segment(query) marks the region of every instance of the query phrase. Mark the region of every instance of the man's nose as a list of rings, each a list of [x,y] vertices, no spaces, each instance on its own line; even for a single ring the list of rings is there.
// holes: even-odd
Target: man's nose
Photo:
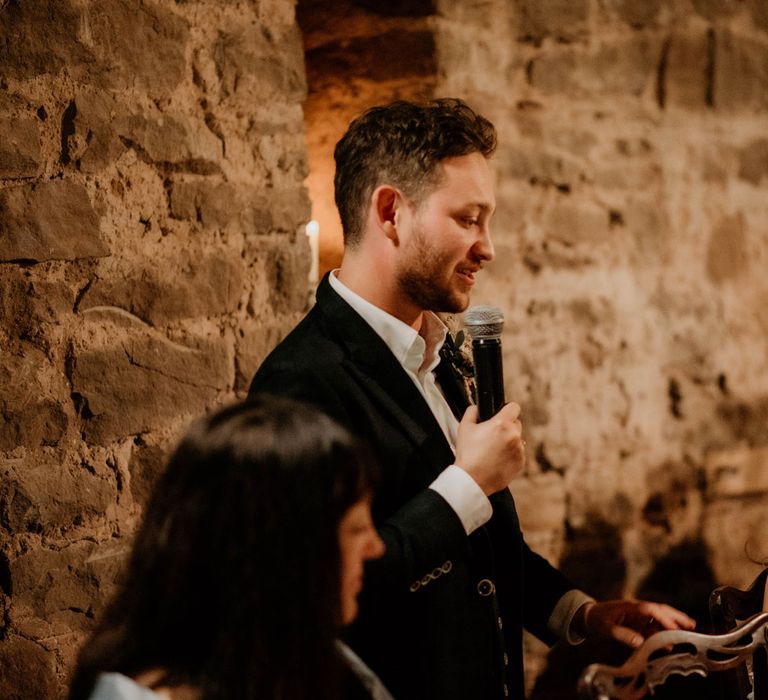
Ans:
[[[480,237],[473,247],[473,251],[478,258],[485,261],[489,261],[493,258],[495,253],[490,230],[487,226],[483,226]]]

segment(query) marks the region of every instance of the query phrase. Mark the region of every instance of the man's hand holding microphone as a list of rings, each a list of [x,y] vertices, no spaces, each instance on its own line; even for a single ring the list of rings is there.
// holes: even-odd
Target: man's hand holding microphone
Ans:
[[[505,404],[501,346],[501,336],[504,320],[502,312],[497,307],[475,306],[467,310],[464,319],[469,336],[472,340],[477,398],[477,406],[469,406],[458,427],[456,450],[456,463],[469,473],[487,495],[503,490],[525,467],[525,444],[522,438],[522,425],[520,421],[520,406],[515,403]]]

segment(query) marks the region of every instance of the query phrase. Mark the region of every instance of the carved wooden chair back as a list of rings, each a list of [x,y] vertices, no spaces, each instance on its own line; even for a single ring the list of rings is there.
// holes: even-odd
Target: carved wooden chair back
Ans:
[[[648,638],[629,658],[621,667],[613,667],[602,664],[593,664],[587,667],[579,679],[579,697],[597,700],[640,700],[660,686],[672,675],[688,676],[694,674],[705,676],[712,672],[721,672],[733,669],[760,650],[764,653],[768,648],[768,613],[760,613],[725,634],[711,635],[687,631],[662,631]],[[765,700],[768,696],[758,695],[756,690],[753,700]],[[740,700],[747,700],[750,694],[741,696]]]
[[[717,587],[710,596],[709,607],[714,630],[718,634],[723,634],[735,628],[739,622],[763,611],[766,606],[766,583],[768,579],[768,569],[764,569],[757,577],[746,591],[730,586]],[[765,648],[756,651],[752,661],[752,680],[750,677],[746,661],[721,676],[723,700],[738,700],[749,697],[750,691],[754,689],[754,700],[768,699],[768,653]]]

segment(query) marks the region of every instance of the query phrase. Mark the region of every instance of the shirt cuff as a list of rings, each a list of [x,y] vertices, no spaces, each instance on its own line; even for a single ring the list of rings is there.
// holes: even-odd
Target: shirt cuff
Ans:
[[[490,502],[481,488],[466,471],[455,465],[450,465],[430,484],[430,488],[442,496],[455,512],[461,521],[468,536],[491,519],[493,511]]]
[[[576,645],[582,643],[585,639],[582,635],[576,634],[572,629],[572,621],[577,611],[584,605],[591,602],[596,602],[593,598],[579,590],[574,589],[565,593],[558,601],[549,618],[547,625],[549,630],[572,645]]]

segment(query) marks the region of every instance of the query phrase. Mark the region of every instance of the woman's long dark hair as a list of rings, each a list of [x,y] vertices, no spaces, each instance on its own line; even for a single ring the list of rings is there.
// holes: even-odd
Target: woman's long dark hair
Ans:
[[[81,652],[71,687],[70,700],[86,699],[101,671],[116,671],[132,677],[154,668],[164,672],[154,687],[188,684],[198,689],[202,700],[287,700],[337,698],[339,666],[333,643],[341,621],[338,524],[345,511],[371,490],[371,461],[349,434],[325,415],[294,401],[264,396],[221,409],[195,423],[180,443],[154,488],[135,540],[124,581],[94,633]]]

